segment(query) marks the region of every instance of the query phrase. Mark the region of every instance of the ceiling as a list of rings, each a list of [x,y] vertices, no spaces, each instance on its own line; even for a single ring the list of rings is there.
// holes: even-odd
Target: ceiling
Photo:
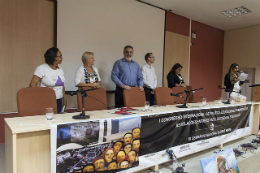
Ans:
[[[214,27],[225,31],[255,25],[260,23],[260,0],[139,0],[141,1],[167,10],[171,10],[174,13],[192,20],[200,22]],[[222,14],[221,12],[227,10],[234,8],[241,7],[239,6],[244,6],[253,12],[250,13],[230,18]]]

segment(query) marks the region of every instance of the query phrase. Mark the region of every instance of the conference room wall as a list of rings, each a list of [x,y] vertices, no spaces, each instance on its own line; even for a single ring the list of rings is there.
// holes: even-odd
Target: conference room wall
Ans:
[[[163,70],[164,35],[165,11],[133,0],[115,0],[111,1],[93,0],[79,0],[75,1],[65,0],[58,0],[57,19],[57,45],[61,50],[64,56],[62,67],[64,69],[66,81],[65,85],[66,91],[72,91],[77,89],[74,84],[75,74],[78,67],[82,66],[81,57],[84,51],[89,51],[94,52],[95,62],[95,66],[99,71],[102,82],[101,87],[108,91],[115,91],[115,85],[111,78],[111,71],[115,61],[123,57],[123,47],[129,44],[134,47],[134,59],[141,67],[145,64],[144,55],[148,52],[153,52],[156,61],[153,65],[158,78],[158,86],[162,86]],[[76,107],[75,98],[68,96],[68,107]],[[114,106],[114,97],[112,94],[108,94],[108,106]]]
[[[192,38],[191,41],[192,45],[190,51],[190,84],[193,88],[197,88],[204,87],[204,90],[198,91],[194,93],[194,100],[200,103],[202,97],[207,99],[208,101],[212,101],[218,99],[221,95],[221,90],[217,88],[222,82],[223,57],[224,37],[224,31],[192,20],[191,25],[191,32],[196,34],[196,38]]]
[[[180,63],[183,67],[181,74],[187,86],[189,83],[188,77],[189,71],[189,40],[190,40],[188,36],[184,36],[179,34],[166,31],[165,34],[165,46],[164,65],[164,87],[166,87],[168,86],[167,79],[167,75],[175,63]]]
[[[260,84],[260,58],[259,60],[260,52],[260,24],[256,25],[255,25],[238,29],[230,30],[225,32],[224,52],[223,67],[223,73],[222,71],[223,77],[224,77],[232,63],[237,63],[240,67],[249,68],[255,68],[255,84]],[[224,92],[223,90],[222,95],[224,97],[225,97]],[[223,78],[222,80],[222,85],[223,83]]]
[[[221,84],[222,78],[223,58],[224,36],[224,31],[186,18],[182,16],[177,15],[171,12],[166,12],[165,52],[164,61],[164,86],[167,86],[167,82],[166,77],[172,66],[177,62],[183,65],[183,68],[181,73],[184,78],[186,84],[191,85],[194,89],[197,88],[204,87],[204,90],[195,92],[194,95],[194,101],[200,102],[202,97],[206,98],[210,101],[218,99],[221,95],[221,91],[216,87]],[[190,33],[195,33],[197,38],[190,38]],[[190,43],[192,44],[190,47]]]
[[[183,67],[181,74],[184,80],[187,85],[189,84],[189,57],[190,45],[189,47],[190,40],[189,36],[190,24],[190,20],[182,16],[167,11],[166,14],[165,35],[165,46],[164,51],[165,49],[164,58],[164,64],[163,68],[164,72],[163,81],[163,86],[167,87],[168,86],[167,81],[167,75],[175,63],[180,63]]]
[[[24,87],[28,87],[33,74],[36,67],[44,62],[44,58],[43,56],[46,50],[54,45],[54,4],[55,3],[43,0],[0,0],[0,50],[1,54],[0,59],[0,82],[1,86],[0,95],[0,112],[10,112],[17,111],[16,94],[18,90]]]

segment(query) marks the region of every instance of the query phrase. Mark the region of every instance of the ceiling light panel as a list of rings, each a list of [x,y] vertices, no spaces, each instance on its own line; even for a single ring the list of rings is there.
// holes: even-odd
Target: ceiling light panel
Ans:
[[[252,11],[247,8],[243,6],[235,8],[229,10],[223,11],[221,13],[231,18],[232,17],[234,17],[250,13],[252,13]]]

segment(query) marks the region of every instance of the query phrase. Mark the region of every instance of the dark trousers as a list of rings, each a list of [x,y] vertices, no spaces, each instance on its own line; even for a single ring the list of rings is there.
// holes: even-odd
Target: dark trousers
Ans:
[[[124,107],[123,92],[124,89],[120,87],[116,86],[115,95],[115,107],[118,108]]]
[[[153,90],[146,87],[144,87],[146,97],[146,101],[149,101],[151,106],[155,104],[155,101],[154,94],[151,93],[152,91]]]
[[[59,114],[61,112],[62,108],[62,98],[60,99],[56,99],[57,103],[57,114]]]

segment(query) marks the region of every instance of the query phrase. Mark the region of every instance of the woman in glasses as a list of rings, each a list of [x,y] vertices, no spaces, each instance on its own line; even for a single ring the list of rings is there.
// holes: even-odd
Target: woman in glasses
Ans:
[[[40,82],[39,86],[42,87],[47,87],[51,88],[55,91],[57,103],[57,113],[61,113],[62,107],[66,105],[65,89],[64,86],[65,80],[64,73],[61,67],[57,66],[62,63],[63,58],[61,53],[59,49],[55,47],[52,47],[46,51],[44,55],[45,59],[45,63],[37,67],[30,83],[30,87],[37,87]]]

